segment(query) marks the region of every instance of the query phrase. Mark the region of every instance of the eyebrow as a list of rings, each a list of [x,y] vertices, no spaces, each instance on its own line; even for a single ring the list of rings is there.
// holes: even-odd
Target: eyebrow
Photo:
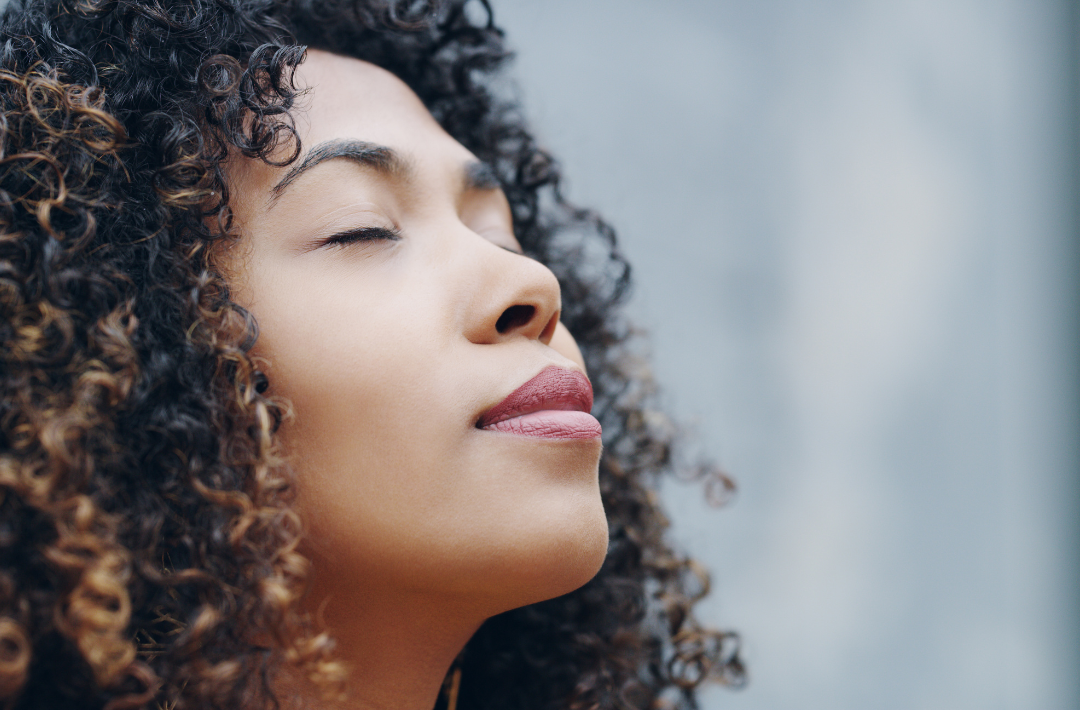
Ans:
[[[391,178],[399,180],[407,179],[411,173],[410,165],[399,153],[388,147],[360,140],[334,139],[319,144],[304,156],[303,161],[289,170],[286,174],[271,190],[271,205],[281,196],[283,192],[305,172],[326,161],[338,158],[344,158],[370,168]],[[486,190],[501,188],[501,182],[492,165],[481,161],[470,161],[464,165],[463,170],[465,189]]]
[[[281,180],[271,190],[271,204],[277,200],[285,190],[305,172],[326,161],[337,158],[344,158],[373,169],[392,178],[400,179],[407,178],[410,172],[407,162],[391,148],[368,142],[358,140],[334,139],[319,144],[306,154],[302,162],[291,168]]]

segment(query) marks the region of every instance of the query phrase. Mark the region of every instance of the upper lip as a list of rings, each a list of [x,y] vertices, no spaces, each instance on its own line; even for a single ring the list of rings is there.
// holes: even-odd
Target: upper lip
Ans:
[[[556,366],[549,366],[515,390],[498,404],[490,409],[481,416],[477,424],[480,428],[521,415],[543,410],[590,411],[593,403],[593,394],[591,384],[586,376],[578,371]]]

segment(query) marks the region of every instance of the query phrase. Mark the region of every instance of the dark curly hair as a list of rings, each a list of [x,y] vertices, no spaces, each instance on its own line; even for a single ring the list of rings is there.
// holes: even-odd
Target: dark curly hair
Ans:
[[[242,707],[276,705],[271,676],[283,663],[300,668],[331,697],[345,676],[330,639],[299,609],[308,563],[297,551],[303,528],[290,505],[296,485],[278,453],[274,435],[289,406],[261,394],[251,350],[258,334],[252,317],[234,302],[213,257],[234,236],[224,164],[230,153],[261,159],[301,152],[290,114],[297,94],[291,78],[308,45],[382,65],[407,83],[452,136],[495,169],[511,205],[518,241],[558,275],[564,298],[563,320],[580,344],[593,380],[605,441],[599,481],[610,526],[610,551],[599,575],[574,593],[492,617],[463,650],[457,703],[464,707],[645,707],[694,703],[694,691],[706,678],[737,685],[744,678],[735,634],[703,629],[690,610],[709,588],[706,574],[666,545],[654,481],[672,470],[674,431],[651,405],[654,390],[617,308],[627,293],[630,271],[607,224],[563,199],[558,165],[532,138],[518,109],[492,82],[510,55],[486,3],[349,0],[10,0],[0,23],[0,685],[0,704],[19,707]],[[732,484],[714,469],[697,469],[710,498],[721,499]]]

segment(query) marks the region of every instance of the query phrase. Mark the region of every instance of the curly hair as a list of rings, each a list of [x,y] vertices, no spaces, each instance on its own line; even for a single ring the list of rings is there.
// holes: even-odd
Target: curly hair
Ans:
[[[736,635],[700,627],[690,610],[708,590],[707,575],[663,540],[667,525],[654,494],[658,478],[673,473],[674,430],[653,404],[654,388],[619,310],[631,277],[610,226],[564,199],[558,165],[533,139],[517,106],[498,92],[496,78],[510,56],[486,2],[386,0],[11,0],[0,19],[0,479],[0,704],[19,707],[242,707],[276,705],[272,675],[284,663],[299,668],[331,697],[346,676],[329,638],[299,607],[309,564],[297,551],[303,528],[291,505],[296,486],[274,439],[289,404],[262,395],[251,350],[258,336],[253,317],[231,300],[228,284],[214,263],[215,248],[235,239],[224,166],[230,153],[288,165],[302,151],[290,115],[297,95],[292,76],[308,45],[378,64],[406,82],[452,136],[495,169],[512,208],[516,234],[525,251],[555,271],[564,296],[564,321],[582,348],[596,391],[596,413],[605,431],[599,482],[611,532],[608,556],[599,574],[574,593],[492,617],[461,653],[457,705],[474,708],[693,706],[695,689],[708,678],[736,686],[744,678]],[[722,498],[732,483],[712,468],[695,469],[711,498]]]

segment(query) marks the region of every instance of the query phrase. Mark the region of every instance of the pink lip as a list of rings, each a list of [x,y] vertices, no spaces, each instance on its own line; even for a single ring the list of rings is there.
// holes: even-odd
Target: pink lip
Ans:
[[[522,385],[480,418],[477,426],[482,429],[533,437],[555,439],[593,439],[602,435],[601,424],[589,413],[593,400],[592,386],[586,376],[576,371],[554,366],[550,366]]]

